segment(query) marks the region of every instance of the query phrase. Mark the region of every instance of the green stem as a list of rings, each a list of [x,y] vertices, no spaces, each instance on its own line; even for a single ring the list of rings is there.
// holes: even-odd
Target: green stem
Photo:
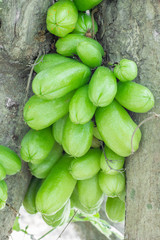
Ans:
[[[57,239],[61,238],[62,235],[68,227],[76,215],[78,211],[79,210],[75,211],[74,215],[73,215],[68,223],[62,231],[56,240],[59,240]]]
[[[40,240],[42,239],[49,234],[54,230],[56,229],[54,228],[50,230],[41,237],[37,240]]]

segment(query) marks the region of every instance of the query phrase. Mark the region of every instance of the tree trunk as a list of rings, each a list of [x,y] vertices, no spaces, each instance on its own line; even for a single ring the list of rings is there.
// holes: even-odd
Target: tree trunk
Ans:
[[[135,0],[112,0],[108,1],[103,1],[97,15],[101,29],[100,30],[99,39],[105,49],[107,56],[106,61],[116,62],[123,58],[133,59],[138,65],[138,69],[139,73],[136,82],[140,83],[148,87],[153,93],[155,97],[155,108],[150,111],[153,112],[160,113],[160,88],[159,84],[160,62],[160,1],[150,0],[143,1]],[[160,163],[159,159],[160,153],[160,149],[159,145],[160,141],[160,119],[154,119],[144,124],[141,128],[142,134],[142,138],[139,150],[132,156],[126,160],[126,179],[127,185],[126,208],[125,239],[134,240],[152,240],[160,240]],[[150,113],[144,114],[132,114],[133,119],[138,123],[151,116]]]
[[[1,24],[0,41],[0,51],[1,49],[0,60],[1,75],[0,80],[0,100],[1,104],[0,109],[0,144],[10,147],[19,154],[21,140],[28,129],[23,120],[23,110],[26,93],[27,80],[30,69],[27,64],[32,63],[34,58],[38,55],[39,51],[47,52],[50,49],[51,35],[45,33],[46,29],[45,24],[46,13],[49,5],[51,5],[52,1],[46,0],[32,0],[28,1],[22,0],[9,0],[5,1],[0,1],[0,20]],[[23,200],[31,176],[26,163],[22,162],[22,170],[18,175],[7,177],[6,181],[8,186],[8,198],[7,205],[4,210],[0,211],[0,240],[6,240],[11,233],[14,220],[17,212],[18,212]]]

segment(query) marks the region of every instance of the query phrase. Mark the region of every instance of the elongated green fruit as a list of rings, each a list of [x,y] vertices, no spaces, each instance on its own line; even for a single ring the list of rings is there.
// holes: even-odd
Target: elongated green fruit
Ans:
[[[123,82],[130,81],[134,80],[137,76],[138,72],[136,63],[134,61],[126,59],[122,59],[119,63],[119,64],[116,65],[114,69],[114,74],[119,80]]]
[[[90,99],[93,103],[93,104],[97,106],[104,107],[110,104],[113,100],[116,94],[117,90],[117,82],[115,77],[112,71],[108,68],[102,66],[102,67],[97,68],[90,81],[89,86],[88,94]]]
[[[63,150],[61,146],[57,143],[55,141],[55,143],[52,149],[49,154],[44,160],[44,161],[39,164],[35,164],[29,163],[29,167],[32,174],[34,176],[37,178],[43,179],[47,177],[50,171],[54,165],[60,158],[62,155]]]
[[[77,90],[71,100],[69,106],[69,116],[72,122],[76,124],[84,124],[90,121],[92,118],[95,112],[96,108],[90,100],[88,96],[88,85],[85,85]]]
[[[95,137],[93,135],[92,142],[92,147],[95,148],[100,148],[101,146],[101,141]]]
[[[100,164],[101,150],[99,149],[90,149],[85,155],[79,158],[74,159],[71,163],[69,169],[70,174],[76,179],[79,180],[83,180],[91,178],[99,172],[100,168]]]
[[[103,200],[104,196],[100,188],[98,181],[98,175],[95,175],[95,176],[89,179],[83,180],[78,181],[78,192],[80,201],[83,206],[89,209],[98,208],[96,207],[100,206]]]
[[[103,1],[101,0],[74,0],[74,2],[76,6],[79,11],[84,11],[89,10],[93,8],[99,4],[99,3]]]
[[[69,220],[70,212],[71,209],[70,204],[70,199],[69,199],[65,206],[56,213],[55,214],[50,216],[42,215],[43,220],[50,226],[55,227],[63,225],[63,224]]]
[[[125,220],[125,203],[118,198],[119,197],[111,198],[109,196],[106,202],[106,213],[108,218],[113,222],[121,222]]]
[[[78,16],[78,20],[77,22],[74,30],[73,33],[84,35],[88,36],[86,35],[92,36],[93,32],[95,33],[93,34],[96,34],[98,30],[98,26],[95,20],[94,21],[94,32],[93,29],[92,18],[91,16],[86,14],[87,13],[79,13]]]
[[[72,194],[70,199],[71,201],[71,206],[72,208],[77,210],[77,208],[80,212],[85,213],[92,215],[97,213],[100,209],[100,206],[99,206],[95,208],[91,208],[89,209],[83,206],[80,201],[79,198],[77,184]]]
[[[3,179],[1,182],[0,180],[0,210],[4,208],[8,197],[8,188],[6,183]]]
[[[118,174],[118,171],[115,170],[119,170],[123,168],[124,162],[124,157],[122,157],[113,152],[111,149],[106,146],[105,145],[104,151],[105,151],[105,155],[102,151],[100,162],[100,166],[103,171],[107,174],[114,175]],[[105,157],[106,154],[107,160]]]
[[[61,145],[62,145],[62,141],[64,128],[68,115],[65,115],[65,116],[57,121],[53,124],[52,129],[53,135],[56,141],[57,142]]]
[[[91,121],[83,125],[81,124],[75,124],[70,121],[69,116],[65,124],[63,136],[62,145],[65,151],[66,152],[70,155],[74,157],[80,157],[86,154],[90,148],[92,143],[93,131],[93,122],[91,122]]]
[[[62,55],[67,56],[72,56],[77,53],[76,48],[77,50],[77,45],[81,42],[87,42],[96,45],[97,47],[100,51],[103,57],[104,55],[104,51],[102,46],[95,40],[91,38],[86,37],[78,34],[70,34],[66,36],[66,37],[58,39],[58,41],[56,43],[57,52]]]
[[[35,202],[36,196],[38,191],[40,187],[42,182],[38,179],[32,176],[32,179],[31,180],[25,196],[23,203],[23,205],[25,209],[29,214],[33,214],[37,213]]]
[[[31,97],[27,103],[25,104],[24,111],[23,113],[25,122],[32,128],[36,130],[40,130],[45,128],[48,127],[61,118],[68,113],[69,109],[69,103],[74,93],[75,92],[72,92],[60,98],[49,101],[41,99],[35,95]]]
[[[40,163],[47,157],[53,146],[55,141],[52,135],[51,127],[45,129],[37,131],[32,129],[29,130],[27,134],[23,137],[21,144],[21,156],[24,161],[29,162],[36,164],[38,164]]]
[[[54,166],[49,174],[42,184],[37,194],[36,201],[36,207],[38,211],[45,215],[52,215],[61,209],[66,203],[69,199],[73,191],[76,184],[76,180],[71,176],[68,170],[68,168],[72,159],[69,155],[64,155]]]
[[[94,125],[93,131],[93,135],[98,139],[102,141],[103,141],[103,140],[99,132],[97,127],[95,126]]]
[[[126,192],[125,188],[118,196],[121,201],[125,202]]]
[[[73,31],[76,25],[76,23],[78,19],[78,13],[77,9],[72,1],[68,0],[61,0],[57,2],[48,9],[46,22],[48,31],[57,36],[62,37],[66,36],[69,33]]]
[[[44,70],[38,74],[37,74],[32,83],[32,89],[35,94],[40,97],[44,99],[50,100],[54,99],[59,98],[72,91],[73,90],[78,88],[82,86],[88,82],[91,74],[91,72],[89,68],[83,64],[75,61],[76,62],[66,62],[55,66],[55,67]]]
[[[56,53],[51,53],[53,54],[48,54],[40,56],[36,62],[34,67],[34,71],[37,73],[38,73],[46,69],[53,67],[62,63],[69,62],[71,62],[76,61],[70,58],[67,58]]]
[[[150,110],[154,105],[154,97],[150,90],[146,87],[140,84],[138,84],[134,82],[128,82],[122,83],[124,82],[119,82],[118,85],[118,90],[116,95],[116,99],[122,106],[131,111],[139,113],[144,113]]]
[[[84,41],[80,42],[77,46],[76,50],[77,54],[82,62],[86,65],[90,67],[90,68],[94,68],[100,66],[102,63],[102,55],[100,49],[93,43],[87,41]]]
[[[134,131],[137,126],[133,120],[131,118],[127,112],[118,102],[114,100],[111,104],[106,107],[97,109],[95,116],[96,116],[96,123],[99,131],[106,145],[113,151],[117,154],[124,157],[129,156],[131,153],[131,139]],[[135,152],[138,148],[141,137],[141,133],[139,129],[138,129],[135,134],[133,138],[133,149]]]
[[[4,179],[6,176],[6,171],[2,164],[0,162],[0,181]]]
[[[101,189],[107,196],[111,197],[115,197],[117,196],[124,190],[125,186],[125,178],[123,173],[119,173],[115,175],[113,175],[105,174],[104,172],[100,172],[99,175],[99,184]]]
[[[13,175],[15,174],[21,170],[21,161],[17,154],[12,150],[7,147],[0,145],[0,163],[2,166],[4,169],[3,169],[3,175],[2,173],[3,177],[5,173],[4,174],[4,170],[5,168],[5,171],[7,175]]]

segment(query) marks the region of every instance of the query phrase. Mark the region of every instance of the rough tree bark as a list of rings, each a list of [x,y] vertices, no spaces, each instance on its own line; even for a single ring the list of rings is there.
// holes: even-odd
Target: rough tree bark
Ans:
[[[150,111],[153,112],[160,113],[160,82],[159,78],[160,72],[160,1],[152,0],[133,1],[131,0],[110,0],[106,1],[103,1],[97,15],[101,28],[99,38],[107,53],[107,61],[116,62],[123,58],[134,59],[138,65],[139,74],[136,81],[148,87],[153,93],[156,99],[155,108]],[[126,164],[127,195],[126,198],[126,213],[125,236],[125,240],[159,240],[160,238],[160,163],[159,159],[160,153],[160,149],[159,145],[160,141],[160,119],[154,119],[141,127],[142,133],[142,140],[139,150],[132,156],[127,159]],[[133,117],[137,123],[150,116],[148,112],[147,114],[134,114]]]
[[[48,6],[52,4],[53,1],[49,0],[32,0],[28,1],[22,0],[9,0],[7,1],[0,1],[0,20],[1,24],[0,41],[0,48],[1,52],[0,57],[0,69],[1,67],[0,80],[0,144],[10,147],[19,154],[19,148],[21,140],[28,128],[24,123],[23,118],[23,109],[26,92],[25,91],[27,84],[28,75],[30,70],[27,66],[38,55],[39,51],[49,51],[50,47],[51,39],[50,35],[45,34],[45,19]],[[12,207],[7,207],[2,211],[0,213],[0,240],[6,240],[11,232],[16,213],[19,209],[21,205],[30,179],[30,175],[26,165],[23,161],[22,171],[15,176],[7,177],[7,184],[9,189],[8,193],[9,197],[7,203]]]

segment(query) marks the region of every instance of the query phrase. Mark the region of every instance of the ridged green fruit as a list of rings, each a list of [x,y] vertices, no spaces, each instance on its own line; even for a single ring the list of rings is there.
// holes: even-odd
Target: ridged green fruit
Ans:
[[[76,51],[78,56],[82,62],[86,65],[91,68],[94,68],[100,66],[102,63],[102,55],[100,49],[93,43],[86,41],[81,41],[77,46]]]
[[[2,210],[5,206],[8,196],[8,188],[6,183],[3,179],[1,182],[0,180],[0,210]]]
[[[115,77],[112,71],[108,68],[102,66],[102,67],[97,68],[93,75],[89,84],[88,96],[93,103],[93,104],[97,106],[104,107],[110,104],[113,100],[116,94],[117,90],[117,82]]]
[[[30,182],[29,186],[25,195],[24,202],[23,200],[23,205],[25,209],[29,214],[33,214],[37,213],[35,202],[36,196],[38,191],[40,187],[42,182],[38,179],[32,176],[32,178]]]
[[[126,192],[125,188],[118,196],[121,201],[125,202]]]
[[[122,157],[113,152],[111,149],[106,146],[105,147],[104,149],[105,153],[105,154],[102,151],[100,162],[100,166],[104,173],[112,175],[114,175],[118,174],[118,171],[115,170],[119,170],[123,168],[124,162],[124,157]],[[106,160],[105,156],[106,153],[107,160]],[[111,167],[112,169],[109,168]]]
[[[102,136],[103,140],[108,147],[117,154],[124,157],[129,156],[131,153],[131,139],[134,131],[137,126],[136,124],[131,118],[127,112],[118,102],[114,100],[111,104],[105,107],[97,109],[95,116],[96,118],[96,123],[101,136]],[[135,134],[133,138],[133,150],[135,151],[138,149],[140,140],[141,138],[141,134],[140,129],[138,129]]]
[[[92,118],[95,112],[96,108],[90,100],[88,96],[88,85],[85,85],[77,90],[73,96],[70,102],[69,107],[69,116],[72,122],[76,124],[84,124],[90,121]]]
[[[48,127],[61,118],[68,113],[69,109],[69,103],[74,93],[75,92],[72,92],[60,98],[56,99],[50,101],[44,100],[34,95],[29,100],[25,105],[24,110],[24,114],[23,112],[25,122],[32,128],[36,130],[40,130],[45,128]]]
[[[98,181],[98,175],[95,175],[95,176],[89,179],[83,180],[78,181],[77,185],[78,187],[78,192],[80,201],[82,205],[88,209],[91,209],[99,207],[103,201],[104,197],[104,195],[100,188]]]
[[[62,141],[64,128],[68,115],[66,115],[62,118],[61,118],[53,124],[52,129],[53,135],[56,141],[57,142],[61,145],[62,145]]]
[[[74,2],[76,6],[79,11],[84,11],[89,10],[93,8],[99,4],[99,3],[103,1],[101,0],[86,0],[88,1],[84,0],[74,0]]]
[[[93,135],[98,139],[101,141],[103,141],[102,137],[101,137],[97,127],[95,126],[94,125],[93,131]]]
[[[39,57],[35,64],[37,65],[34,66],[34,70],[37,74],[38,73],[48,68],[49,68],[53,67],[62,63],[68,62],[72,62],[76,61],[70,58],[65,57],[56,53],[51,53],[49,54],[43,55]]]
[[[38,164],[40,163],[47,157],[51,150],[53,146],[55,141],[52,135],[51,127],[45,129],[37,131],[32,129],[29,130],[27,134],[23,137],[21,144],[21,149],[20,154],[21,152],[21,157],[24,161],[29,162],[36,164]]]
[[[4,179],[6,176],[6,171],[2,164],[0,162],[0,181]]]
[[[123,82],[130,81],[134,80],[137,76],[138,72],[136,63],[134,61],[126,59],[122,59],[119,63],[119,64],[116,65],[114,69],[114,74],[119,80]]]
[[[50,226],[54,227],[54,228],[62,225],[68,221],[69,219],[71,207],[70,206],[70,201],[69,199],[65,206],[56,213],[55,214],[50,216],[42,215],[43,220]]]
[[[94,19],[94,32],[93,30],[92,18],[91,16],[86,14],[87,13],[79,13],[78,16],[78,20],[77,22],[74,30],[73,33],[84,35],[88,35],[92,36],[93,32],[95,33],[93,34],[96,34],[98,30],[98,26],[95,20]]]
[[[69,170],[70,173],[73,177],[74,178],[78,180],[83,180],[91,178],[97,174],[99,172],[100,168],[100,161],[101,153],[102,153],[100,149],[90,149],[85,155],[79,158],[73,159],[70,165]]]
[[[123,173],[119,173],[115,175],[113,175],[105,174],[104,172],[100,172],[99,175],[99,184],[101,189],[107,196],[112,197],[116,197],[124,190],[125,186],[125,178]]]
[[[43,162],[39,164],[35,164],[29,163],[29,167],[32,174],[34,176],[37,178],[43,179],[47,177],[50,171],[56,162],[62,157],[63,149],[59,144],[55,142],[55,143],[52,149],[49,154],[44,160]]]
[[[62,145],[65,151],[66,152],[70,155],[74,157],[80,157],[86,154],[90,148],[92,143],[93,131],[93,122],[89,121],[89,122],[83,125],[81,124],[76,124],[72,123],[70,119],[68,118],[65,125],[63,135]]]
[[[73,191],[77,181],[71,176],[68,170],[68,168],[72,159],[69,155],[64,155],[54,166],[49,174],[42,184],[37,194],[36,201],[36,209],[44,215],[52,215],[61,209],[66,203],[69,199]]]
[[[76,23],[78,19],[78,12],[76,7],[72,1],[68,0],[61,0],[57,2],[48,9],[46,22],[48,31],[57,36],[62,37],[66,36],[66,35],[74,30]]]
[[[122,106],[131,111],[139,113],[144,113],[150,110],[154,105],[154,97],[150,90],[146,87],[140,84],[138,84],[134,82],[119,82],[118,85],[118,90],[116,95],[116,99]]]
[[[71,201],[71,207],[72,209],[76,209],[77,211],[77,208],[80,212],[91,215],[95,214],[100,210],[100,206],[99,206],[95,208],[91,208],[89,209],[83,206],[80,201],[79,198],[77,184],[72,194],[70,199]]]
[[[91,147],[94,148],[100,148],[102,144],[100,140],[93,136],[92,141],[92,143]]]
[[[72,62],[67,62],[54,66],[56,67],[46,69],[41,72],[37,74],[32,83],[32,89],[35,94],[41,98],[48,100],[59,98],[65,95],[73,90],[78,88],[86,84],[89,80],[91,73],[90,69],[85,65],[76,61]]]
[[[58,39],[58,41],[56,43],[56,48],[58,53],[65,56],[74,56],[72,55],[77,54],[77,47],[80,42],[87,42],[96,45],[97,47],[100,51],[103,57],[104,55],[104,51],[102,46],[95,40],[91,38],[77,34],[68,34],[66,37]]]
[[[17,154],[12,150],[7,147],[6,147],[2,145],[0,145],[0,164],[2,165],[3,169],[4,167],[3,172],[5,168],[5,171],[8,176],[9,175],[13,175],[20,171],[21,169],[21,161]],[[2,175],[4,176],[4,172],[3,173]]]
[[[125,203],[122,201],[117,197],[113,198],[108,198],[106,202],[106,212],[107,216],[111,221],[116,223],[121,222],[125,220]]]

